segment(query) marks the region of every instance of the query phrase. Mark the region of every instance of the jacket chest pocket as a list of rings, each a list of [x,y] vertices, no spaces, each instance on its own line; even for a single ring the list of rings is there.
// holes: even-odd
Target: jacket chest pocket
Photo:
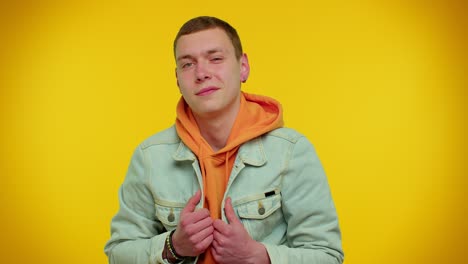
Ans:
[[[283,220],[283,215],[281,209],[281,193],[277,193],[267,197],[254,197],[251,199],[243,199],[237,202],[234,206],[237,213],[244,226],[253,239],[257,241],[261,241],[273,231]]]
[[[155,204],[155,215],[157,219],[161,222],[167,231],[169,231],[174,230],[177,226],[180,220],[180,214],[185,204],[181,203],[177,203],[160,201],[156,201]]]

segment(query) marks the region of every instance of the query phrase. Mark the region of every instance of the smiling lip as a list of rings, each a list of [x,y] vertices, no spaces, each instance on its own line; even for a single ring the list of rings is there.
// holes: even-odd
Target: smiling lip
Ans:
[[[198,96],[205,96],[211,94],[220,88],[214,87],[207,87],[202,89],[195,94]]]

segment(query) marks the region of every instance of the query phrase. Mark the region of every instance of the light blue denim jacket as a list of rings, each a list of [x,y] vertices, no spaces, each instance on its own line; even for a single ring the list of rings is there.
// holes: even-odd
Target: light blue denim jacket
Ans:
[[[343,254],[341,246],[341,236],[336,213],[325,174],[313,147],[307,139],[292,129],[280,128],[243,144],[239,149],[227,186],[222,205],[224,209],[224,200],[230,196],[236,213],[253,239],[265,245],[272,264],[299,263],[314,264],[343,263]],[[202,176],[197,158],[192,152],[179,138],[174,126],[147,139],[134,152],[125,180],[119,191],[120,209],[111,222],[111,237],[104,248],[111,264],[158,263],[168,263],[161,257],[168,231],[175,229],[179,221],[180,213],[186,203],[199,189],[203,189]],[[182,263],[196,263],[197,258],[188,258]],[[203,201],[197,207],[203,208]],[[221,218],[226,221],[224,213]]]

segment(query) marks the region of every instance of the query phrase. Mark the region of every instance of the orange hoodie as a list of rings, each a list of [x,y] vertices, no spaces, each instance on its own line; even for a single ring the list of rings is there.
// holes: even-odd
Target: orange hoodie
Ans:
[[[215,153],[207,142],[202,136],[200,132],[192,112],[182,97],[177,106],[177,112],[176,129],[178,134],[181,139],[193,152],[198,158],[202,174],[205,193],[205,206],[210,212],[212,219],[221,219],[221,205],[224,195],[232,167],[240,145],[252,139],[275,129],[283,126],[282,111],[281,105],[276,100],[264,96],[249,94],[242,92],[241,97],[240,109],[230,133],[225,147]],[[209,248],[204,256],[200,256],[198,263],[210,264],[215,262],[211,255]]]

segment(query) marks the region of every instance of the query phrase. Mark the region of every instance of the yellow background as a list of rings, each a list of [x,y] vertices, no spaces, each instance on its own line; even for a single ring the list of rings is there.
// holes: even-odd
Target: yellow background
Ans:
[[[106,263],[103,247],[109,236],[109,222],[118,209],[117,190],[123,180],[133,149],[146,137],[171,125],[175,117],[175,105],[179,96],[175,81],[172,40],[182,23],[197,15],[214,15],[226,20],[237,28],[251,63],[251,77],[242,88],[248,92],[269,95],[283,102],[286,125],[306,134],[315,145],[327,172],[339,215],[347,264],[426,263],[466,263],[467,207],[464,193],[467,186],[467,133],[466,20],[466,5],[460,1],[282,1],[274,4],[270,1],[189,1],[140,1],[14,1],[0,5],[0,114],[1,118],[0,179],[0,255],[3,263]]]

